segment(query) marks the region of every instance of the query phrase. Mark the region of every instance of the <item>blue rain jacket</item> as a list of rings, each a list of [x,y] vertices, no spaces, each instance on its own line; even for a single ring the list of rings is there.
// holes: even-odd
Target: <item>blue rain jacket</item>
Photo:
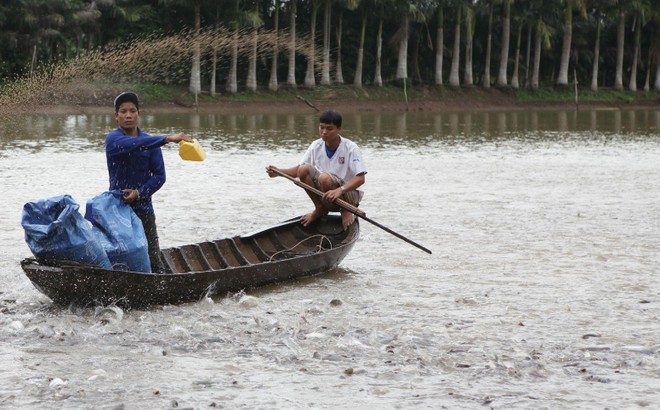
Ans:
[[[165,136],[151,136],[138,128],[138,137],[128,136],[118,127],[106,135],[106,150],[107,166],[109,174],[109,190],[136,189],[139,193],[139,199],[130,204],[133,210],[139,215],[146,215],[154,213],[151,196],[162,187],[166,180],[166,174],[161,148],[165,143]]]

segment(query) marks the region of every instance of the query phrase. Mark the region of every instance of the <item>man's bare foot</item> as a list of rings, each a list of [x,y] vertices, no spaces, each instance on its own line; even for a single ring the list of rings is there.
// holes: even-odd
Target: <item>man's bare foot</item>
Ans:
[[[342,209],[341,213],[342,221],[342,225],[344,230],[348,230],[348,228],[355,220],[355,215],[352,213]]]
[[[315,208],[313,212],[309,214],[307,214],[302,217],[301,216],[301,221],[302,225],[306,227],[319,218],[327,214],[329,212],[323,209]]]

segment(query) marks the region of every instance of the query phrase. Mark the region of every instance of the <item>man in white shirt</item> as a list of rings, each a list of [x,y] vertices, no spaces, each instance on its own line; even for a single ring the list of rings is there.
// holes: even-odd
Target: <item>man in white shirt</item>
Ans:
[[[320,138],[311,143],[299,164],[293,167],[278,170],[308,185],[313,186],[324,193],[322,198],[308,191],[308,194],[315,205],[315,209],[301,218],[301,222],[305,227],[330,211],[341,211],[342,223],[345,230],[354,222],[355,218],[354,214],[339,207],[333,202],[339,198],[357,207],[363,196],[364,192],[358,189],[364,184],[367,171],[360,149],[355,143],[340,135],[342,123],[342,116],[334,111],[327,111],[321,114],[319,121],[319,132]],[[276,177],[276,173],[271,170],[277,167],[271,166],[266,167],[267,172],[270,177]]]

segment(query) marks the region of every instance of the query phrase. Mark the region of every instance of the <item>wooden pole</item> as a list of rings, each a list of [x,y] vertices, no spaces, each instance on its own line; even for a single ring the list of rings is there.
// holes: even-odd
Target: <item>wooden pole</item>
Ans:
[[[431,255],[432,251],[425,247],[386,227],[375,221],[367,217],[365,212],[345,201],[341,199],[337,199],[334,203],[338,205],[339,207],[348,211],[370,223],[403,240]],[[276,168],[272,167],[268,169],[281,177],[282,176],[288,179],[304,189],[321,197],[323,196],[323,192],[296,179],[284,173]]]

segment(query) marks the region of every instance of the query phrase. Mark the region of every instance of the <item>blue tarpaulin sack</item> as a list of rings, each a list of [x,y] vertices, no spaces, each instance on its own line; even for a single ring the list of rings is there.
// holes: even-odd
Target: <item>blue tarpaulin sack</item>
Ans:
[[[140,272],[151,272],[147,241],[141,221],[129,205],[122,201],[123,192],[119,190],[105,192],[87,201],[85,218],[92,223],[92,229],[104,248],[112,265],[114,270],[124,270]]]
[[[25,232],[25,240],[35,257],[42,260],[66,260],[111,269],[111,264],[103,247],[94,234],[90,225],[79,212],[79,206],[70,195],[61,195],[33,202],[29,202],[24,205],[21,223]]]

